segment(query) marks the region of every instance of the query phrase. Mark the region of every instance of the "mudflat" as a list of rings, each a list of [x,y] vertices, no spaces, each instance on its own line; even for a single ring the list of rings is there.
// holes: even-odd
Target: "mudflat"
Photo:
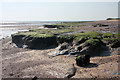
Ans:
[[[13,42],[12,44],[12,38],[10,37],[6,37],[8,38],[1,39],[2,43],[2,77],[5,78],[32,78],[35,76],[37,76],[39,78],[65,78],[69,76],[70,75],[72,75],[71,78],[111,78],[116,77],[116,78],[120,77],[119,74],[120,74],[118,70],[119,59],[118,58],[120,57],[119,53],[120,47],[119,47],[111,52],[109,56],[101,55],[103,56],[91,57],[90,60],[90,65],[86,67],[80,67],[76,65],[75,56],[65,55],[54,56],[48,55],[57,51],[59,49],[57,49],[58,47],[47,49],[37,50],[33,49],[21,48],[17,47]],[[87,25],[79,28],[84,31],[84,30],[89,31],[89,30],[94,31],[102,31],[100,30],[106,31],[117,32],[117,26],[116,26],[118,21],[114,20],[110,21],[99,21],[83,23],[84,24],[86,24]],[[98,27],[88,26],[87,24],[91,25],[94,23],[96,24],[99,23],[111,25],[110,27]],[[30,29],[38,29],[38,25],[37,27],[33,27]],[[19,29],[22,29],[26,27],[24,27],[19,27]],[[28,27],[27,29],[29,29]]]

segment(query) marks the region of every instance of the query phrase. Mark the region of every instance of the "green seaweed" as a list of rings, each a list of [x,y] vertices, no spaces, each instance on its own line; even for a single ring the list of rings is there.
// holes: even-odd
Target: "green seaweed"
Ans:
[[[57,36],[58,43],[69,42],[73,40],[74,38],[74,36],[72,35],[59,35],[61,36]]]
[[[85,40],[85,45],[83,46],[100,46],[101,45],[101,41],[98,39],[90,39],[86,41]]]
[[[43,34],[36,32],[21,32],[14,34],[11,36],[24,35],[26,38],[27,36],[32,37],[53,37],[55,35],[51,34]]]
[[[74,42],[78,42],[76,43],[80,44],[84,42],[89,39],[101,39],[101,37],[99,33],[98,32],[90,31],[91,32],[83,33],[78,33],[74,34],[75,38],[74,37]]]
[[[37,32],[47,34],[55,34],[53,35],[57,34],[60,34],[68,32],[73,32],[73,29],[34,29],[36,30],[32,30],[32,32]]]
[[[83,26],[87,26],[84,24],[80,24],[82,23],[89,22],[91,21],[82,21],[80,22],[63,22],[55,24],[54,25],[58,26],[71,27]]]
[[[110,38],[114,37],[114,34],[110,33],[103,33],[102,37],[105,38]]]
[[[103,41],[107,41],[108,44],[114,43],[118,42],[118,39],[112,38],[103,38]]]
[[[76,59],[83,58],[86,56],[84,55],[80,55],[76,57]]]

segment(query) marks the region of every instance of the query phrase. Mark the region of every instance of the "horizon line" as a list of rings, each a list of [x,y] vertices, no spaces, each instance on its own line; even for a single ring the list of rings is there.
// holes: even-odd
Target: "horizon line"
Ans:
[[[41,22],[46,21],[100,21],[102,19],[98,20],[23,20],[24,21],[43,21]],[[5,21],[0,21],[1,22],[8,22],[6,21],[10,22],[14,22],[14,21],[18,22],[22,22],[22,20],[13,20],[9,21],[11,20],[3,20]],[[106,20],[105,18],[104,20]]]

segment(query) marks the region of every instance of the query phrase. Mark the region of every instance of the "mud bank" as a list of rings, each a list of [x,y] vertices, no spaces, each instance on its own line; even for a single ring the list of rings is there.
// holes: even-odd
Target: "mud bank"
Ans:
[[[100,29],[107,31],[111,30],[105,27],[95,27],[83,26],[78,22],[79,25],[73,24],[72,26],[76,25],[77,26],[75,27],[68,27],[60,29],[39,29],[31,30],[28,32],[17,33],[13,35],[12,34],[12,39],[3,39],[2,48],[2,77],[5,78],[32,78],[36,76],[39,78],[114,78],[119,78],[118,66],[119,62],[119,54],[120,49],[119,40],[119,34],[105,33],[99,33]],[[75,62],[76,57],[82,54],[86,54],[86,53],[94,56],[90,58],[90,63],[88,66],[82,67],[76,65],[76,60]],[[105,23],[104,24],[109,22],[110,23],[106,25],[108,25],[115,24],[112,26],[116,26],[115,21],[104,21]],[[94,23],[103,23],[103,21],[99,21],[95,22],[86,22],[89,23],[92,25]],[[89,31],[85,32],[84,31],[75,33],[76,31],[80,30],[84,30],[84,29]],[[100,52],[102,48],[103,52],[101,54]],[[67,33],[72,33],[70,34],[65,34]],[[52,45],[54,44],[58,46],[56,46]],[[38,49],[36,51],[36,48],[40,48]],[[95,57],[94,55],[98,54]],[[88,30],[92,30],[92,32],[90,31]],[[44,45],[46,45],[45,47],[44,49]],[[40,46],[42,45],[43,47]],[[48,47],[50,48],[45,48]]]
[[[111,55],[112,56],[96,57],[92,57],[90,60],[90,65],[86,67],[81,67],[77,66],[75,61],[75,57],[73,56],[60,55],[55,57],[49,56],[49,54],[50,54],[57,50],[57,48],[42,50],[34,50],[19,48],[14,45],[15,44],[10,44],[12,43],[11,39],[4,39],[3,43],[2,44],[3,47],[2,48],[3,51],[2,56],[2,77],[5,78],[32,78],[35,76],[37,76],[39,78],[64,78],[68,76],[74,74],[72,77],[73,78],[106,78],[119,77],[118,68],[118,59],[120,56],[115,54]],[[73,65],[74,63],[74,67]],[[75,74],[74,72],[75,70]]]
[[[100,55],[101,52],[105,50],[104,49],[108,48],[109,49],[116,48],[120,47],[120,42],[118,38],[119,36],[119,34],[105,33],[101,33],[93,31],[85,32],[86,33],[77,32],[79,33],[71,32],[71,34],[64,33],[64,32],[57,35],[53,34],[53,33],[49,33],[51,31],[52,32],[52,30],[51,30],[50,29],[48,33],[43,29],[38,29],[40,30],[34,31],[20,32],[12,35],[12,42],[16,44],[16,45],[21,48],[25,47],[23,48],[38,49],[47,49],[51,47],[59,47],[59,52],[55,53],[58,55],[58,54],[62,54],[75,55],[88,54],[92,56]],[[41,31],[42,31],[44,30],[44,33],[41,33]],[[63,35],[60,35],[61,34]]]

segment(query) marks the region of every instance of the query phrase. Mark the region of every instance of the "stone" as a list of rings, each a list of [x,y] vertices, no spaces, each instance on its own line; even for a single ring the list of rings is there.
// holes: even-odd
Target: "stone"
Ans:
[[[75,55],[81,53],[78,51],[72,51],[68,54],[73,55]]]
[[[76,58],[76,64],[79,66],[84,67],[88,65],[89,65],[90,61],[90,55],[81,55],[77,57]]]
[[[33,80],[35,80],[39,79],[35,76],[35,77],[31,79]]]
[[[63,50],[68,48],[69,44],[65,42],[60,45],[60,49],[58,50]]]
[[[12,37],[12,42],[16,44],[16,46],[20,47],[21,48],[26,48],[26,47],[30,49],[43,49],[50,48],[52,46],[57,46],[58,45],[56,39],[56,37],[55,36],[49,37],[37,37],[27,36],[27,37],[24,35],[15,35],[13,36]]]
[[[61,51],[58,49],[56,49],[56,50],[49,53],[48,54],[49,56],[53,56],[54,57],[59,55],[63,55],[68,54],[68,50],[66,49]]]
[[[11,73],[8,75],[12,76],[15,74]]]

